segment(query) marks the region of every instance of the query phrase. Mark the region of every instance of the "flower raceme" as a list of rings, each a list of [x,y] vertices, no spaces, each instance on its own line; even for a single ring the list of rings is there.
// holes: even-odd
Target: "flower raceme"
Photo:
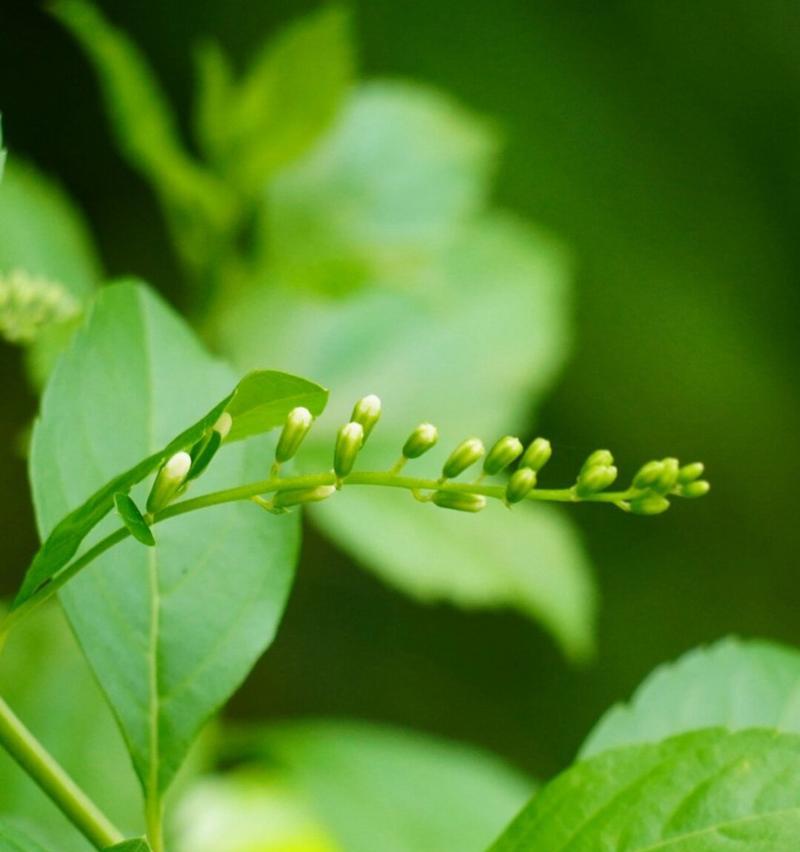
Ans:
[[[403,475],[405,465],[430,451],[439,441],[438,429],[431,423],[422,423],[411,432],[396,463],[385,471],[358,471],[358,455],[381,417],[381,400],[372,393],[356,402],[349,421],[339,428],[333,448],[331,468],[315,474],[281,476],[281,465],[295,457],[314,423],[309,409],[297,407],[288,414],[277,442],[270,478],[171,505],[210,462],[232,426],[230,414],[224,412],[212,428],[189,452],[177,452],[166,461],[158,473],[147,502],[148,522],[205,506],[247,498],[277,515],[302,505],[328,499],[346,485],[379,486],[406,489],[416,500],[441,508],[470,513],[480,512],[492,498],[510,507],[526,501],[581,502],[605,502],[637,515],[658,515],[670,507],[670,497],[697,498],[709,492],[710,484],[701,478],[704,466],[698,462],[681,466],[677,459],[670,457],[645,463],[627,488],[610,491],[619,474],[612,453],[604,448],[591,453],[582,465],[573,485],[558,489],[540,489],[539,475],[553,454],[549,440],[538,436],[526,448],[517,436],[503,436],[493,444],[487,454],[482,440],[473,436],[458,443],[447,456],[438,479]],[[482,459],[483,465],[473,481],[455,481]],[[505,477],[493,483],[486,478]]]

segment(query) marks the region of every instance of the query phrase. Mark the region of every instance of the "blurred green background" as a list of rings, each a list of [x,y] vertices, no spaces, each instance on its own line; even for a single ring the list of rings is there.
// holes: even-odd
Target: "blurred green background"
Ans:
[[[610,446],[629,475],[642,460],[667,454],[706,461],[713,496],[649,520],[584,506],[571,508],[596,568],[601,596],[598,658],[584,669],[570,667],[539,627],[512,613],[464,613],[447,606],[422,607],[384,586],[311,531],[305,541],[298,580],[277,641],[228,710],[238,719],[335,714],[393,722],[485,745],[541,777],[567,764],[590,726],[608,704],[627,695],[653,665],[728,632],[800,642],[798,619],[795,436],[800,433],[797,373],[800,192],[800,6],[787,2],[561,3],[460,0],[354,3],[363,74],[398,75],[435,84],[501,124],[507,141],[495,198],[561,237],[574,254],[576,343],[568,366],[532,428],[554,439],[554,466],[565,480],[595,446]],[[179,305],[185,304],[185,286],[151,190],[123,163],[112,145],[93,74],[72,40],[34,4],[7,0],[0,10],[0,98],[7,146],[58,178],[88,216],[110,274],[139,273]],[[268,33],[316,4],[238,0],[221,3],[103,0],[98,5],[144,49],[186,123],[192,98],[191,43],[213,33],[241,65]],[[36,545],[23,464],[14,445],[36,409],[15,349],[0,350],[4,413],[0,421],[0,538],[4,545],[2,591],[12,593]]]

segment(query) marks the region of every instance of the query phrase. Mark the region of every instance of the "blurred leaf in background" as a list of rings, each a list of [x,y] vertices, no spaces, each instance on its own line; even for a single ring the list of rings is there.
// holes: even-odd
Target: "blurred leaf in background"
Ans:
[[[302,721],[269,726],[260,731],[235,731],[227,749],[248,759],[247,766],[226,777],[210,777],[188,792],[177,814],[176,830],[183,839],[180,852],[285,852],[290,849],[302,852],[419,852],[423,850],[458,850],[462,852],[481,852],[531,794],[532,782],[494,757],[476,749],[389,727],[342,721]]]
[[[421,420],[434,421],[447,441],[461,440],[465,429],[491,442],[503,432],[527,429],[533,405],[563,365],[569,345],[569,273],[563,250],[524,221],[489,205],[490,181],[500,145],[490,125],[441,93],[412,83],[374,82],[350,89],[352,53],[345,16],[331,9],[296,24],[264,45],[246,75],[235,84],[220,50],[206,51],[195,123],[214,156],[209,166],[234,194],[235,219],[205,226],[204,245],[219,244],[219,253],[201,274],[189,263],[202,329],[240,369],[267,365],[313,376],[335,389],[340,414],[367,390],[384,395],[387,413],[367,456],[390,465],[409,431]],[[362,518],[351,509],[320,514],[322,527],[344,548],[364,539],[357,552],[367,568],[417,597],[488,607],[510,606],[539,619],[575,659],[589,656],[593,647],[594,597],[587,561],[570,538],[570,521],[541,523],[518,559],[504,545],[505,525],[486,520],[481,551],[494,559],[472,559],[464,570],[446,516],[433,516],[425,529],[434,580],[421,584],[420,550],[409,546],[416,534],[405,504],[396,504],[391,566],[379,557],[388,551],[375,524]],[[154,75],[134,44],[82,0],[64,0],[57,8],[97,65],[122,152],[141,170],[135,123],[139,110],[155,113],[160,131],[147,135],[146,146],[167,135],[168,113]],[[309,84],[306,65],[315,52],[326,56],[319,96],[296,103]],[[330,419],[328,429],[316,429],[308,449],[327,452],[338,423]],[[143,168],[158,191],[164,176],[158,169]],[[103,37],[96,43],[86,39],[97,28]],[[464,573],[474,578],[466,595]]]

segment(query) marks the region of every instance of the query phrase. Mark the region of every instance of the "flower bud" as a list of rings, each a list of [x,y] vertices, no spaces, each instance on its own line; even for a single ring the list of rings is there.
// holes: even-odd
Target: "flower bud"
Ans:
[[[525,467],[530,468],[536,472],[540,471],[549,460],[552,455],[552,448],[550,442],[546,439],[538,436],[528,447],[525,451],[519,463],[519,467]]]
[[[610,451],[603,449],[599,449],[590,454],[584,463],[581,469],[581,474],[586,473],[593,467],[611,467],[614,463],[613,456]]]
[[[232,425],[232,416],[225,410],[219,417],[213,426],[213,430],[218,433],[219,433],[221,440],[224,440],[230,432]]]
[[[147,500],[146,507],[148,512],[153,513],[166,506],[175,496],[185,481],[192,464],[192,459],[188,452],[181,451],[171,456],[159,470]]]
[[[471,438],[463,441],[454,449],[446,461],[442,470],[442,474],[444,478],[452,478],[456,477],[481,458],[485,452],[483,443],[478,438]]]
[[[317,486],[319,487],[307,489],[295,489],[276,492],[272,502],[273,507],[277,509],[282,509],[314,502],[319,502],[326,499],[336,492],[335,486]]]
[[[639,515],[655,515],[663,513],[669,508],[670,504],[666,498],[659,494],[650,494],[634,500],[630,502],[630,511]]]
[[[687,498],[697,498],[706,495],[710,489],[710,483],[704,480],[697,480],[681,486],[680,495]]]
[[[483,468],[484,472],[489,475],[494,475],[505,469],[523,453],[523,446],[518,438],[511,436],[505,436],[497,441],[485,458]]]
[[[415,459],[421,456],[433,447],[438,442],[438,430],[433,424],[427,423],[422,423],[413,431],[406,441],[403,447],[402,452],[403,457],[407,459]]]
[[[337,435],[334,457],[334,470],[337,476],[342,478],[348,475],[351,471],[358,453],[362,446],[364,437],[364,429],[360,423],[350,422],[340,428]]]
[[[525,498],[535,486],[537,481],[537,475],[536,471],[528,467],[519,467],[512,475],[509,480],[506,490],[505,499],[508,504],[518,503]]]
[[[363,441],[365,444],[372,430],[377,423],[381,415],[382,406],[380,398],[377,395],[371,394],[364,397],[357,402],[354,407],[351,416],[351,422],[355,422],[362,425],[364,433]]]
[[[313,417],[308,409],[301,406],[291,410],[288,415],[279,438],[275,453],[275,461],[282,464],[294,457],[312,425]]]
[[[704,465],[698,461],[684,466],[679,469],[677,477],[678,484],[685,485],[698,479],[704,473]]]
[[[487,502],[485,496],[461,492],[455,492],[443,490],[439,490],[434,493],[432,499],[435,505],[444,508],[465,512],[476,513],[485,508]]]
[[[650,461],[641,467],[634,478],[633,482],[633,486],[638,489],[646,489],[652,487],[664,470],[664,464],[660,461]]]
[[[618,472],[615,466],[594,465],[584,472],[580,473],[577,483],[576,492],[579,497],[584,498],[603,490],[614,482]]]
[[[677,482],[679,467],[679,463],[677,459],[673,458],[666,458],[662,460],[663,467],[662,471],[657,480],[653,483],[652,488],[659,493],[665,494],[672,490]]]

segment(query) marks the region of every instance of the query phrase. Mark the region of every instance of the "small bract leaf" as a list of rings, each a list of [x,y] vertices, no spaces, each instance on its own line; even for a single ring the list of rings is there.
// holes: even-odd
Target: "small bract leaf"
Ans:
[[[106,848],[106,852],[151,852],[151,848],[145,837],[139,838],[126,840],[121,843]]]
[[[117,511],[132,536],[140,542],[148,546],[155,546],[156,543],[151,530],[134,501],[127,494],[117,493],[114,497],[114,503]]]

